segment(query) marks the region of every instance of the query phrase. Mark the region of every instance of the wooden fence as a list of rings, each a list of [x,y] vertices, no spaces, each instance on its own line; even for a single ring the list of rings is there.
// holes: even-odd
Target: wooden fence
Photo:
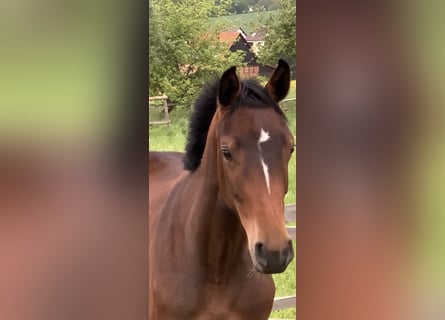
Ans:
[[[164,113],[164,118],[163,120],[155,121],[150,121],[149,119],[149,124],[151,125],[170,124],[171,120],[170,121],[168,106],[167,102],[168,98],[165,94],[161,96],[149,97],[149,109],[162,109],[163,115]],[[151,105],[151,101],[152,103],[154,101],[161,101],[162,103],[162,107],[155,107]]]
[[[274,299],[274,303],[273,306],[272,311],[280,310],[295,307],[296,305],[296,297],[294,294],[293,296],[279,297]],[[290,205],[285,205],[285,219],[286,223],[292,222],[296,222],[296,204]],[[288,226],[287,229],[290,237],[294,240],[296,239],[296,226]]]
[[[289,110],[290,109],[295,109],[296,107],[296,98],[288,98],[290,99],[285,99],[280,102],[280,107],[285,111]]]
[[[155,125],[170,124],[171,122],[170,116],[169,112],[177,106],[180,105],[176,103],[167,103],[168,98],[165,94],[161,96],[149,97],[149,109],[158,109],[164,115],[164,119],[160,120],[149,120],[149,125]],[[280,102],[280,107],[285,111],[291,109],[295,109],[296,105],[296,98],[292,98],[290,99],[285,99]],[[191,111],[193,102],[188,103],[181,104],[188,107]],[[161,101],[162,105],[160,106],[154,106],[156,103],[156,101]]]

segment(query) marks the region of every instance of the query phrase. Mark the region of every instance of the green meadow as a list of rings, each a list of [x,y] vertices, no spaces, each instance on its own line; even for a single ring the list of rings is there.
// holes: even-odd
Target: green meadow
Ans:
[[[211,18],[211,25],[214,27],[219,26],[225,28],[236,28],[240,27],[247,33],[251,33],[257,31],[262,25],[261,20],[266,19],[270,16],[278,12],[279,11],[265,11],[261,12],[253,12],[241,14],[236,14],[226,16],[222,16]]]

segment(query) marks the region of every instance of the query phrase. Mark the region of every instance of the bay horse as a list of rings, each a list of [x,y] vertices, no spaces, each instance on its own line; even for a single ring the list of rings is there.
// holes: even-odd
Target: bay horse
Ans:
[[[281,59],[265,87],[252,80],[239,80],[235,67],[228,68],[219,80],[205,88],[197,100],[191,117],[185,154],[170,152],[149,152],[149,319],[217,319],[236,320],[267,319],[272,309],[275,288],[271,274],[283,272],[294,257],[292,242],[287,232],[284,221],[284,198],[288,188],[288,162],[294,149],[294,139],[288,127],[285,115],[277,103],[287,95],[290,84],[290,69],[285,61]]]

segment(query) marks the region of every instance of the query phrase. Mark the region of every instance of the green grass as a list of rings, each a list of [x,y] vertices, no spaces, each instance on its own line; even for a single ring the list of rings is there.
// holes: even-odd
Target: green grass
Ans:
[[[231,28],[236,28],[240,27],[247,33],[251,33],[255,31],[261,27],[260,18],[266,18],[273,14],[277,13],[279,11],[265,11],[263,12],[255,12],[225,16],[217,17],[211,19],[212,26],[221,26]]]
[[[177,108],[169,115],[172,121],[170,125],[164,125],[150,126],[149,131],[149,149],[159,151],[184,151],[185,144],[188,125],[189,110],[184,108]],[[280,274],[273,275],[276,287],[276,297],[294,295],[296,290],[296,264],[294,259],[285,272]],[[285,204],[293,204],[296,200],[296,157],[294,152],[289,164],[289,189],[285,199]],[[296,316],[296,310],[294,308],[273,312],[270,317],[285,319],[294,319]],[[286,113],[291,131],[295,137],[296,131],[296,113],[295,109],[290,108]],[[287,98],[295,98],[295,81],[292,80],[291,89]],[[151,113],[156,120],[159,115],[159,109]],[[296,225],[294,223],[289,225]]]
[[[170,114],[171,124],[167,125],[150,125],[149,132],[149,149],[155,151],[179,151],[183,152],[185,148],[186,136],[188,125],[189,112],[184,108],[177,107]],[[161,110],[155,110],[159,113]]]
[[[295,98],[296,98],[296,80],[292,80],[290,86],[289,92],[286,98],[286,99]]]

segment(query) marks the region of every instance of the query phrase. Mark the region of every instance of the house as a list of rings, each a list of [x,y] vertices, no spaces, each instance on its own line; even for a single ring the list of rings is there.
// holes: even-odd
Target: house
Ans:
[[[246,39],[247,43],[251,46],[252,50],[255,54],[258,54],[261,47],[264,46],[266,32],[264,27],[259,30],[250,34],[251,35],[247,35]]]
[[[261,64],[257,62],[257,56],[255,51],[252,46],[248,40],[248,36],[241,27],[237,29],[229,30],[224,31],[219,34],[219,40],[227,43],[231,52],[234,52],[239,50],[245,52],[243,60],[244,66],[240,68],[240,77],[243,79],[255,77],[261,75],[266,76],[270,76],[274,68],[270,66],[266,66]]]

